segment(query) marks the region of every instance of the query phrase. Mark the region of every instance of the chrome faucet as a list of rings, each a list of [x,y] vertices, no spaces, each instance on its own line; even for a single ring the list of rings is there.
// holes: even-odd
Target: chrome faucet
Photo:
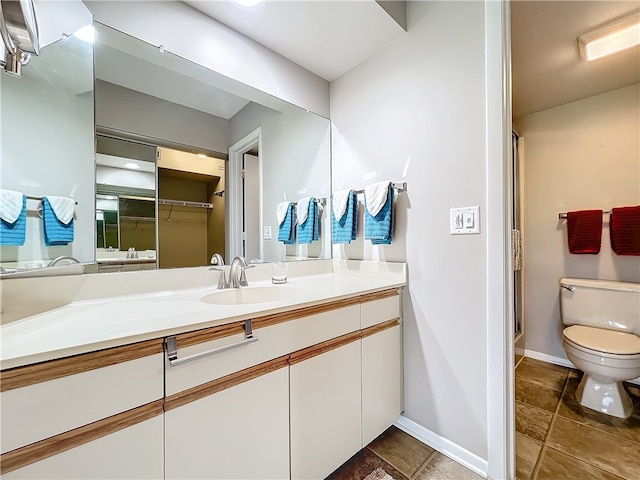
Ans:
[[[229,284],[227,281],[225,271],[224,269],[219,267],[224,266],[224,261],[222,256],[218,253],[214,253],[211,258],[210,263],[213,265],[217,265],[217,267],[210,267],[209,270],[219,271],[220,273],[218,280],[217,289],[222,289],[229,288]]]
[[[71,256],[59,256],[49,262],[47,266],[50,267],[57,265],[60,262],[65,260],[69,262],[69,264],[76,264],[80,263],[77,259]]]
[[[242,286],[248,286],[248,282],[246,278],[245,271],[246,269],[254,267],[254,265],[248,265],[246,259],[242,256],[236,256],[233,260],[230,267],[229,278],[230,288],[238,288]]]
[[[224,260],[221,254],[217,253],[214,253],[211,258],[210,263],[210,264],[220,266],[224,266]]]

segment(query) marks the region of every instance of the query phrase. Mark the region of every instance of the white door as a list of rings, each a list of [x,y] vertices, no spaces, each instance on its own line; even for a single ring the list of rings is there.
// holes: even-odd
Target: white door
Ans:
[[[259,157],[251,154],[245,153],[243,157],[242,199],[243,219],[243,255],[248,261],[260,258],[260,243],[261,239],[260,228],[260,189],[259,166]]]

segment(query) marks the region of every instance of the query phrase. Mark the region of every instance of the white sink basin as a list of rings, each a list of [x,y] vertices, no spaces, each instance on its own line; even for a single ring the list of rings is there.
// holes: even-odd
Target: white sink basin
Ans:
[[[248,304],[265,303],[283,300],[294,297],[301,292],[299,289],[285,285],[274,285],[270,286],[243,287],[220,290],[202,297],[200,300],[205,303],[221,305],[241,305]]]

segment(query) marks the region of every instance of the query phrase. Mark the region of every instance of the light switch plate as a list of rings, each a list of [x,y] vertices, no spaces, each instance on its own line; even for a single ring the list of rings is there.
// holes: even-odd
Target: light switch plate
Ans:
[[[480,234],[479,206],[472,206],[470,207],[462,207],[450,209],[450,234],[456,235],[473,234]]]
[[[263,231],[263,239],[268,240],[270,240],[272,237],[272,232],[271,227],[269,224],[268,226],[264,226]]]

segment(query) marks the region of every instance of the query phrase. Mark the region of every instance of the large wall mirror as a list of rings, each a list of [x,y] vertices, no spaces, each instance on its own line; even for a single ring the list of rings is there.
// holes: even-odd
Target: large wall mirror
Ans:
[[[39,56],[32,55],[29,63],[23,66],[20,78],[0,72],[1,141],[0,146],[0,186],[3,196],[0,206],[0,267],[9,272],[20,269],[36,269],[66,261],[66,257],[72,257],[81,262],[93,262],[95,257],[94,232],[94,97],[93,44],[82,33],[91,28],[93,21],[92,14],[80,0],[64,2],[38,2],[36,6],[41,46]],[[50,217],[48,235],[45,239],[45,223],[39,213],[45,197],[67,197],[75,203],[72,219],[65,222],[65,231],[55,230],[57,220]],[[15,196],[25,200],[23,209],[11,212],[9,197]]]
[[[161,268],[208,265],[213,254],[220,253],[227,264],[238,253],[254,261],[323,258],[330,257],[330,214],[321,211],[321,239],[308,245],[286,245],[277,241],[276,204],[308,196],[327,199],[330,195],[330,128],[328,120],[258,91],[245,98],[227,90],[229,79],[198,65],[104,25],[96,23],[96,126],[98,134],[98,170],[97,193],[118,198],[141,197],[143,192],[122,190],[126,186],[137,185],[136,181],[127,181],[116,187],[106,187],[101,175],[108,166],[100,166],[107,157],[125,163],[148,162],[132,170],[120,170],[125,177],[139,177],[146,166],[154,165],[156,191],[146,193],[155,197],[155,217],[143,221],[139,215],[118,215],[119,246],[97,243],[97,260],[108,272],[117,264],[147,268],[154,262]],[[132,225],[139,229],[156,230],[157,249],[146,248],[142,255],[138,246],[123,240],[123,232]],[[98,236],[106,236],[106,220],[95,219]],[[228,181],[232,171],[243,172],[233,182]],[[137,258],[129,260],[131,246],[136,250]],[[150,149],[147,158],[141,158],[144,147]],[[229,219],[229,204],[236,206]],[[139,151],[127,153],[127,146]]]
[[[22,245],[0,245],[0,265],[7,270],[45,268],[57,257],[72,257],[82,263],[99,262],[103,271],[208,265],[214,252],[222,255],[227,264],[238,253],[256,261],[329,258],[331,254],[329,209],[320,213],[320,239],[308,245],[278,243],[277,203],[313,196],[328,200],[330,196],[330,121],[95,21],[95,44],[72,34],[94,19],[80,0],[67,2],[39,2],[35,9],[45,43],[40,55],[23,68],[21,79],[1,75],[2,141],[1,188],[23,192],[29,197],[27,204],[26,242]],[[43,195],[67,196],[75,200],[73,241],[65,245],[44,245],[42,220],[37,211]],[[27,126],[30,140],[24,139]]]

